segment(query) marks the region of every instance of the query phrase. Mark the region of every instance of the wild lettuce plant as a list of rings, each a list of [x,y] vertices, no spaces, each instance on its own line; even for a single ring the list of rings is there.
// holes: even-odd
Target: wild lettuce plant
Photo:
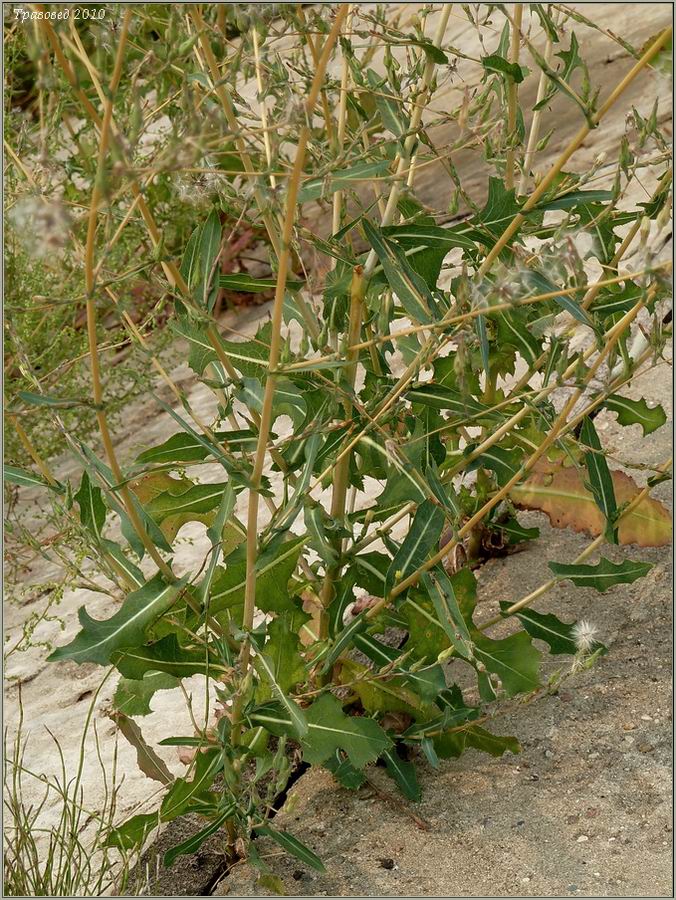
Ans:
[[[158,809],[120,824],[109,839],[125,849],[142,843],[157,826],[190,811],[204,816],[204,830],[167,854],[167,865],[222,829],[230,856],[245,856],[266,872],[252,838],[265,833],[309,866],[323,867],[315,852],[275,827],[270,814],[298,764],[326,767],[345,788],[358,789],[369,765],[380,761],[408,801],[418,801],[420,761],[434,767],[471,747],[497,756],[520,749],[516,739],[492,733],[489,720],[506,700],[547,690],[540,673],[543,651],[569,658],[558,677],[590,664],[606,651],[588,621],[569,622],[537,609],[540,597],[560,582],[602,591],[640,579],[650,568],[637,549],[670,541],[670,514],[649,492],[669,473],[669,462],[652,472],[644,488],[612,465],[593,420],[602,409],[649,435],[667,421],[662,408],[625,397],[622,388],[658,362],[670,331],[668,266],[656,250],[670,211],[670,151],[653,116],[634,116],[613,160],[598,160],[582,175],[566,167],[638,78],[649,84],[672,37],[669,28],[630,53],[633,60],[618,85],[600,94],[591,83],[576,33],[593,24],[547,5],[453,7],[442,3],[390,22],[387,8],[354,5],[230,7],[123,7],[109,55],[74,45],[66,25],[42,19],[38,24],[44,49],[97,145],[82,253],[93,394],[103,454],[66,435],[83,468],[76,494],[35,455],[38,471],[12,469],[10,481],[44,484],[89,534],[91,555],[121,588],[120,608],[103,622],[80,610],[80,632],[49,659],[114,666],[120,674],[115,719],[167,790]],[[109,425],[96,334],[100,266],[109,242],[131,220],[142,221],[152,244],[154,277],[163,278],[171,305],[170,326],[187,345],[192,373],[214,392],[218,412],[205,422],[145,343],[147,357],[174,399],[148,398],[176,424],[172,436],[122,463]],[[485,560],[527,542],[547,554],[536,527],[519,510],[545,512],[553,526],[587,533],[593,540],[576,559],[551,559],[551,580],[487,618],[478,602],[475,570]],[[189,734],[168,734],[162,744],[189,750],[186,776],[174,779],[131,720],[148,712],[152,694],[201,675],[216,716]],[[175,116],[172,150],[139,164],[139,148],[120,125],[130,85],[156,76],[154,101]],[[167,178],[200,197],[194,229],[178,258],[168,252],[150,191]],[[227,290],[272,295],[270,314],[252,338],[231,340],[214,311]],[[266,247],[269,275],[221,270],[237,227],[255,229]],[[536,167],[551,136],[547,111],[553,102],[569,102],[580,128],[544,170]],[[181,527],[192,520],[205,525],[208,547],[192,569],[178,572],[173,557]],[[421,168],[440,161],[451,203],[432,209],[416,195]],[[451,15],[468,17],[486,52],[469,58],[449,38]],[[486,178],[481,202],[468,189],[453,154],[469,146]],[[441,114],[459,62],[473,66],[457,108]],[[645,203],[626,202],[626,192],[648,165],[657,182]],[[539,84],[534,107],[519,101],[526,78]],[[603,556],[605,544],[629,547],[619,564]],[[51,406],[58,426],[58,401],[37,392],[26,400]],[[435,145],[432,124],[448,127],[447,145]]]

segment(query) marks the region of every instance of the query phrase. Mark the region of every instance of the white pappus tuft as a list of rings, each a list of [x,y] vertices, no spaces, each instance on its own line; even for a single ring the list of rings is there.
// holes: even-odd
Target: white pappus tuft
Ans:
[[[575,642],[578,651],[585,653],[589,652],[592,648],[595,642],[595,637],[598,632],[598,628],[593,624],[585,620],[579,620],[573,627],[572,632],[572,636]]]

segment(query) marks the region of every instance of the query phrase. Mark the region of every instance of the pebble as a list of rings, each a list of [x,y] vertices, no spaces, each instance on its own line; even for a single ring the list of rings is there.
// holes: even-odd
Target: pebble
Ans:
[[[577,839],[577,843],[583,843],[588,841],[589,837],[586,835],[580,835]]]
[[[395,863],[393,859],[389,858],[380,858],[379,863],[380,867],[387,870],[393,870],[395,867]]]

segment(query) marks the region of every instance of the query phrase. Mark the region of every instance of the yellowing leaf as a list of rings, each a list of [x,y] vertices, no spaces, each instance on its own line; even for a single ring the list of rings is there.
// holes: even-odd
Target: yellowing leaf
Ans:
[[[606,525],[604,517],[584,483],[584,475],[575,468],[569,468],[547,461],[541,461],[534,469],[532,475],[522,483],[511,489],[510,496],[517,508],[542,511],[547,514],[552,525],[557,528],[569,528],[595,536],[604,532]],[[671,540],[671,514],[659,501],[646,496],[636,507],[618,520],[618,538],[621,545],[634,544],[643,547],[668,545]],[[611,474],[618,509],[633,500],[641,490],[630,476],[614,470]]]

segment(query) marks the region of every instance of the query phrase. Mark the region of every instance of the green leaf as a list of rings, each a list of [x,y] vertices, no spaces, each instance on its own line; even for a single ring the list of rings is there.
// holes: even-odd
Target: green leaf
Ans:
[[[610,212],[611,207],[600,204],[589,203],[578,207],[577,211],[579,218],[579,226],[587,231],[592,239],[592,248],[589,255],[595,256],[602,265],[610,265],[619,239],[614,231],[615,224]]]
[[[345,751],[354,767],[360,769],[377,759],[391,744],[390,739],[375,720],[365,717],[350,717],[346,715],[337,699],[332,694],[324,694],[305,711],[308,728],[307,734],[301,741],[304,758],[313,765],[322,765],[339,750]],[[290,733],[293,729],[293,724],[285,711],[277,704],[267,704],[252,711],[248,717],[252,724],[261,725],[275,734]]]
[[[244,485],[249,484],[245,468],[241,461],[227,455],[220,444],[206,435],[198,433],[167,404],[160,398],[154,395],[156,401],[192,439],[204,447],[208,454],[213,455],[230,475]]]
[[[273,557],[259,565],[256,570],[256,605],[262,612],[276,612],[293,611],[297,609],[297,604],[289,595],[288,582],[296,568],[301,550],[305,542],[305,538],[301,537],[279,544]],[[212,585],[209,607],[212,614],[243,604],[246,578],[246,559],[245,548],[239,547],[225,559],[225,571],[219,569]]]
[[[603,556],[596,565],[572,565],[549,562],[548,566],[557,578],[570,580],[574,585],[582,587],[591,587],[600,592],[604,592],[610,587],[616,584],[630,584],[642,577],[652,568],[652,564],[625,559],[620,564],[615,564]]]
[[[110,715],[117,727],[136,752],[136,761],[141,773],[165,786],[173,784],[174,778],[164,762],[147,743],[138,724],[121,711],[113,711]]]
[[[506,311],[497,315],[496,320],[499,341],[501,345],[514,347],[521,355],[527,363],[531,364],[539,357],[541,350],[540,344],[528,329],[524,311],[520,310]]]
[[[400,608],[407,621],[408,638],[404,650],[413,652],[414,659],[425,659],[432,662],[436,662],[438,655],[450,646],[450,640],[444,628],[439,619],[431,599],[419,592],[409,590],[405,601]]]
[[[207,536],[211,543],[210,557],[207,571],[199,585],[199,597],[202,605],[207,606],[211,587],[221,553],[230,552],[228,535],[232,533],[233,528],[237,527],[235,523],[230,521],[234,510],[236,498],[231,483],[228,483],[219,507],[207,532]]]
[[[604,406],[611,411],[618,413],[618,423],[623,426],[639,424],[643,431],[644,437],[666,424],[667,417],[661,405],[649,408],[644,397],[638,400],[632,400],[618,394],[614,394],[605,399]]]
[[[548,644],[552,655],[559,655],[563,654],[574,655],[577,651],[576,645],[573,635],[573,624],[565,624],[552,614],[541,614],[529,609],[523,609],[514,614],[522,623],[527,632],[533,637],[544,641]],[[507,616],[510,603],[505,601],[500,601],[500,608],[503,615]]]
[[[523,68],[516,63],[511,63],[503,57],[497,54],[492,54],[481,59],[482,65],[486,72],[491,73],[497,73],[501,75],[506,75],[516,83],[521,83],[524,79],[524,73]]]
[[[126,850],[131,850],[142,845],[148,836],[160,823],[158,812],[135,815],[120,826],[112,829],[105,840],[105,846],[116,847]]]
[[[406,41],[406,45],[412,44],[421,48],[425,54],[426,58],[430,61],[438,65],[447,65],[449,61],[445,53],[438,47],[429,40],[412,39]]]
[[[433,322],[432,311],[435,307],[434,301],[426,282],[409,264],[403,251],[398,245],[384,237],[368,220],[364,218],[363,227],[367,240],[377,255],[390,288],[401,303],[404,309],[414,322],[426,324]]]
[[[370,68],[366,73],[369,84],[373,91],[373,98],[384,127],[396,138],[401,138],[408,129],[408,123],[404,114],[400,98],[396,98],[388,89],[384,80]]]
[[[255,293],[270,291],[275,289],[277,281],[275,278],[255,278],[249,275],[242,273],[219,275],[219,286],[225,289],[238,292]],[[304,282],[292,280],[287,280],[285,286],[287,290],[296,291],[303,287]]]
[[[141,588],[126,597],[120,609],[110,619],[102,621],[92,619],[83,607],[79,608],[78,615],[82,629],[71,643],[56,650],[48,657],[49,661],[72,659],[78,663],[92,662],[108,666],[113,651],[142,643],[146,628],[173,605],[188,579],[184,578],[174,584],[167,584],[159,572]]]
[[[204,649],[186,649],[180,646],[176,634],[169,634],[156,642],[136,647],[125,647],[110,654],[110,661],[126,679],[142,679],[147,672],[163,672],[176,678],[182,678],[197,674],[206,674],[219,668],[214,658],[210,664]]]
[[[575,623],[566,624],[552,614],[542,614],[528,608],[524,608],[514,613],[531,637],[542,640],[548,644],[552,655],[576,655],[577,647],[574,635]],[[507,611],[510,605],[507,601],[500,601],[500,607],[502,615],[507,615]],[[603,648],[602,644],[595,642],[594,649]]]
[[[186,811],[191,803],[204,795],[223,766],[222,751],[214,749],[196,753],[194,766],[189,774],[184,778],[176,779],[162,801],[160,812],[160,817],[163,822],[171,821]]]
[[[536,527],[529,528],[521,525],[514,516],[506,521],[499,521],[499,529],[507,536],[509,545],[512,545],[536,539],[540,536],[540,529]]]
[[[114,558],[118,565],[127,575],[134,586],[141,587],[145,581],[145,577],[139,568],[132,563],[130,561],[124,553],[119,545],[112,541],[102,539],[101,546],[105,553]]]
[[[579,45],[574,31],[571,35],[570,46],[568,50],[563,50],[556,54],[563,62],[563,66],[559,67],[558,72],[551,69],[537,52],[532,53],[538,64],[552,83],[551,88],[540,101],[534,105],[533,110],[537,111],[547,105],[558,90],[562,92],[580,106],[585,115],[589,112],[580,99],[572,90],[570,86],[571,77],[577,68],[585,68],[585,64],[578,52]]]
[[[402,581],[419,568],[426,560],[431,550],[437,545],[443,526],[445,518],[443,510],[436,504],[428,500],[419,505],[409,531],[401,546],[395,555],[387,572],[385,584],[385,595],[389,594],[395,583]]]
[[[350,647],[355,636],[366,629],[368,625],[368,621],[365,617],[365,613],[361,613],[339,632],[324,658],[322,671],[326,673],[343,652]]]
[[[90,401],[80,399],[60,398],[42,394],[39,394],[27,391],[19,391],[18,396],[27,403],[37,406],[43,406],[55,409],[68,409],[91,405]]]
[[[420,385],[408,391],[404,397],[412,403],[418,403],[431,406],[438,409],[451,411],[454,419],[464,420],[476,419],[478,424],[483,419],[488,421],[495,420],[495,414],[487,412],[489,408],[469,396],[463,396],[458,390],[439,384],[432,383]]]
[[[205,307],[209,306],[209,299],[214,272],[214,264],[219,253],[222,233],[219,214],[216,209],[212,209],[201,230],[198,249],[201,281],[200,301]]]
[[[437,665],[426,667],[420,671],[413,672],[407,671],[403,666],[395,667],[392,674],[402,675],[401,684],[413,688],[423,700],[435,700],[446,685],[443,669]],[[389,665],[402,655],[402,651],[391,647],[383,643],[372,635],[359,633],[354,636],[354,646],[376,664],[379,668]]]
[[[385,177],[389,174],[390,160],[386,159],[362,162],[332,172],[323,177],[309,179],[303,183],[298,195],[298,202],[302,203],[331,195],[337,191],[347,189],[361,182]]]
[[[288,614],[273,619],[267,626],[267,640],[263,649],[266,658],[274,674],[275,681],[279,690],[287,693],[306,678],[306,672],[304,662],[301,653],[301,644],[297,635],[290,627]],[[260,703],[272,698],[272,692],[259,689],[257,699]]]
[[[116,709],[128,716],[144,716],[151,713],[150,701],[156,691],[176,688],[179,684],[179,680],[171,675],[161,672],[147,672],[141,679],[137,680],[122,678],[119,683],[114,696],[113,702]]]
[[[332,694],[324,694],[306,711],[308,726],[308,734],[301,741],[304,759],[312,764],[321,765],[339,749],[344,750],[355,768],[361,769],[369,763],[374,762],[391,744],[390,739],[375,720],[365,717],[350,717],[346,715],[337,699]]]
[[[385,761],[387,773],[392,777],[404,796],[408,799],[414,802],[419,802],[421,798],[421,790],[418,782],[414,765],[410,762],[401,758],[395,750],[386,750],[381,756]]]
[[[97,540],[101,539],[107,511],[102,498],[102,492],[100,488],[91,484],[87,471],[83,470],[79,491],[73,496],[80,508],[80,520],[83,526],[90,531]]]
[[[438,620],[447,635],[449,642],[462,657],[471,658],[471,639],[466,622],[462,614],[450,579],[442,568],[438,566],[433,570],[423,576],[423,581],[432,600]]]
[[[600,291],[596,299],[592,305],[591,310],[595,316],[599,316],[605,319],[618,313],[625,313],[635,305],[642,295],[642,288],[634,282],[627,280],[622,288],[618,285],[610,286]]]
[[[308,537],[308,542],[318,554],[323,563],[329,566],[337,564],[339,557],[336,548],[326,535],[325,522],[328,518],[326,513],[318,503],[307,503],[304,510],[304,521]]]
[[[170,327],[178,336],[189,342],[188,364],[198,376],[202,376],[209,363],[218,363],[218,355],[209,341],[205,327],[183,318],[171,322]]]
[[[166,868],[170,868],[177,857],[181,855],[193,854],[198,850],[207,839],[218,832],[225,822],[233,816],[236,810],[236,805],[232,802],[225,811],[221,812],[215,820],[199,831],[185,841],[173,847],[165,853],[163,862]]]
[[[612,201],[614,196],[612,191],[604,190],[574,190],[566,193],[555,198],[544,201],[536,205],[533,209],[540,211],[562,210],[573,209],[581,205],[593,202],[601,202]]]
[[[570,315],[578,321],[593,328],[594,324],[588,313],[571,297],[563,295],[553,298],[553,302],[565,309]],[[534,288],[537,293],[549,293],[559,290],[559,286],[550,279],[537,270],[530,270],[526,276],[526,281],[528,285]]]
[[[472,220],[474,225],[480,225],[485,229],[496,239],[501,235],[520,210],[520,205],[516,199],[514,189],[506,190],[502,181],[496,177],[489,177],[489,184],[488,197],[484,209]]]
[[[356,790],[364,784],[366,780],[364,774],[353,767],[349,760],[344,757],[338,749],[332,757],[324,761],[323,765],[334,777],[342,786],[350,790]]]
[[[469,236],[467,227],[463,225],[445,227],[433,225],[408,224],[408,225],[387,226],[381,229],[383,236],[394,241],[407,251],[407,257],[411,251],[430,249],[437,250],[445,254],[456,248],[476,250],[476,240]]]
[[[30,471],[12,466],[4,465],[4,480],[21,486],[32,487],[41,487],[53,490],[59,493],[63,491],[63,485],[52,485],[44,479]]]
[[[530,636],[524,632],[519,632],[503,639],[494,640],[476,631],[473,633],[475,658],[485,665],[487,671],[498,676],[507,695],[511,697],[518,693],[534,691],[539,685],[538,672],[541,654],[532,644]]]
[[[263,672],[268,682],[290,719],[294,736],[302,739],[307,733],[308,727],[305,715],[303,711],[296,702],[289,698],[277,680],[273,661],[264,654],[259,652],[255,658],[254,664],[258,672]]]
[[[523,451],[519,448],[506,449],[499,446],[493,446],[479,456],[475,461],[477,465],[490,470],[495,473],[497,481],[500,486],[504,485],[520,471],[523,458]]]
[[[451,646],[451,642],[437,615],[430,597],[418,591],[414,592],[408,591],[406,602],[402,606],[402,611],[406,618],[408,626],[409,638],[405,646],[406,651],[412,650],[416,659],[424,658],[436,661],[439,654]],[[476,581],[470,569],[464,568],[449,578],[456,601],[461,614],[468,626],[471,625],[473,612],[476,605]]]
[[[603,452],[601,443],[591,418],[587,416],[583,421],[580,433],[580,441],[590,449],[584,454],[585,462],[590,479],[589,488],[598,507],[604,515],[606,522],[606,540],[610,543],[616,544],[618,540],[617,530],[615,523],[617,516],[617,507],[612,477]]]
[[[424,703],[415,692],[403,684],[403,680],[397,676],[375,681],[369,678],[370,668],[351,658],[342,659],[339,675],[339,681],[351,686],[352,691],[358,696],[365,711],[370,714],[378,714],[390,712],[404,712],[416,718],[428,719],[436,714],[436,707],[429,703]]]
[[[180,271],[183,278],[189,287],[193,286],[199,276],[199,242],[202,226],[198,225],[193,231],[189,239],[181,262]]]
[[[266,826],[256,826],[254,829],[258,835],[266,836],[272,839],[288,853],[312,868],[320,872],[326,872],[325,867],[320,858],[296,838],[267,824]]]
[[[178,531],[186,522],[195,521],[210,525],[213,517],[209,515],[220,505],[226,492],[232,488],[229,482],[195,485],[179,493],[166,491],[161,493],[144,506],[146,511],[162,529],[168,540],[173,541]]]
[[[514,737],[496,735],[476,725],[466,731],[466,746],[485,752],[495,757],[501,757],[506,751],[516,755],[522,750],[518,740]]]
[[[161,444],[157,446],[144,451],[136,457],[135,463],[142,464],[178,463],[205,460],[210,454],[210,448],[190,433],[178,432]],[[257,441],[256,435],[249,429],[231,431],[213,432],[216,441],[227,444],[229,452],[248,452],[255,449]]]

